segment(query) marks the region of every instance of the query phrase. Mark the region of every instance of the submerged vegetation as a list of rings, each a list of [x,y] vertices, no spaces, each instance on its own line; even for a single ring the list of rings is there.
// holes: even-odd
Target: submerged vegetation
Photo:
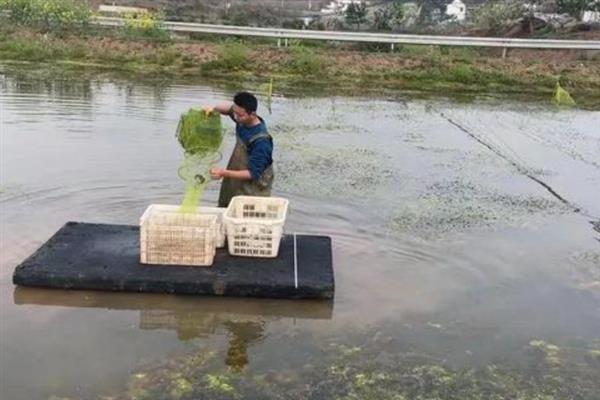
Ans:
[[[592,400],[600,391],[600,343],[594,342],[564,349],[540,339],[536,339],[524,344],[518,355],[522,360],[519,366],[511,366],[501,361],[469,368],[454,365],[432,354],[422,353],[415,349],[406,353],[390,352],[387,348],[394,339],[379,333],[370,334],[361,344],[343,344],[333,339],[325,343],[318,350],[322,357],[300,366],[275,366],[271,369],[257,371],[239,370],[223,365],[218,352],[199,350],[188,355],[146,364],[130,376],[126,392],[109,398],[123,400],[175,399],[179,400],[203,398],[218,399],[340,399],[389,400],[430,399],[465,400],[478,399],[565,400],[569,399]]]

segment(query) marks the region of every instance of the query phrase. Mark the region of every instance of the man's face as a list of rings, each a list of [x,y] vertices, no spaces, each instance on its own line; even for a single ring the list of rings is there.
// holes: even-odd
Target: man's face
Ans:
[[[242,124],[247,124],[251,122],[252,122],[252,117],[254,113],[249,113],[243,108],[235,104],[234,103],[233,108],[234,117],[236,121]]]

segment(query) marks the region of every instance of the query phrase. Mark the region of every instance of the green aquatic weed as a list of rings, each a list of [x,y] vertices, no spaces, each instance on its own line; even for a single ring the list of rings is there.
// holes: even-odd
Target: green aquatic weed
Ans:
[[[181,116],[177,130],[177,138],[185,153],[185,158],[179,170],[179,176],[185,181],[185,193],[181,208],[181,212],[194,213],[206,184],[210,181],[209,170],[215,163],[219,161],[221,156],[219,152],[223,138],[223,134],[220,114],[216,112],[207,113],[203,110],[191,109]]]

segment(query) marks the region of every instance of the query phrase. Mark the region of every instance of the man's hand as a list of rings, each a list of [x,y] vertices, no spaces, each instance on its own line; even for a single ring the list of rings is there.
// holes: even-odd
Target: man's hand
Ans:
[[[206,115],[208,115],[215,111],[214,107],[212,106],[203,106],[202,109]]]
[[[223,178],[225,173],[225,169],[219,168],[212,168],[210,171],[210,173],[211,179],[215,180],[219,180]]]

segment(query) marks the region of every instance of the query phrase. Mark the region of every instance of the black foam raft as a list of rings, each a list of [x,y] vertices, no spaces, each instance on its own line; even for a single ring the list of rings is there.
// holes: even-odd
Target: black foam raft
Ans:
[[[331,238],[324,236],[300,235],[283,235],[278,257],[270,259],[234,257],[229,255],[225,249],[218,249],[213,265],[209,267],[147,265],[139,263],[139,228],[135,226],[68,222],[35,252],[14,270],[13,283],[20,286],[72,289],[113,291],[169,293],[173,294],[302,299],[332,299],[334,294],[334,277],[332,263]]]

